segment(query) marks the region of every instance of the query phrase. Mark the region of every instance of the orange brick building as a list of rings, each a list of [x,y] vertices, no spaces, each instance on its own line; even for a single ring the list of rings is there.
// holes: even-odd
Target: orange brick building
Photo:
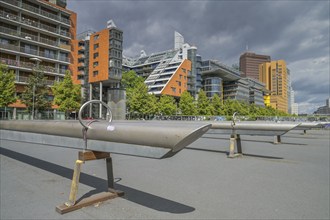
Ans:
[[[126,107],[125,102],[125,91],[120,89],[120,83],[122,76],[122,54],[123,32],[117,28],[113,21],[109,20],[106,28],[100,31],[96,32],[89,31],[79,34],[77,43],[78,51],[78,58],[77,73],[74,77],[74,81],[83,85],[84,89],[84,97],[85,101],[95,99],[105,102],[110,106],[115,119],[124,119]],[[94,106],[92,112],[90,112],[90,116],[98,117],[104,113],[101,108]]]

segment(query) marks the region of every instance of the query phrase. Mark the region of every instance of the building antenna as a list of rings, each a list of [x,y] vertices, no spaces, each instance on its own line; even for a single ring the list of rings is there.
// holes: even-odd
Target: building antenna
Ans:
[[[248,43],[246,46],[246,52],[248,52]]]

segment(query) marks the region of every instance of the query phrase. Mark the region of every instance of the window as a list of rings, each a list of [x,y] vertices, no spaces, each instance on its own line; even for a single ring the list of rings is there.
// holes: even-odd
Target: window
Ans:
[[[98,44],[94,44],[94,49],[95,51],[98,47],[99,49],[99,44],[97,43]]]
[[[93,71],[93,76],[97,76],[98,75],[98,71]]]
[[[98,57],[99,57],[99,53],[97,52],[98,53],[94,53],[93,56],[94,59]]]
[[[172,91],[172,92],[176,93],[176,88],[175,87],[171,87]]]
[[[95,67],[99,65],[99,63],[98,62],[94,62],[93,65],[93,67]]]
[[[100,39],[99,38],[99,35],[97,35],[99,34],[95,35],[93,39],[96,40]]]

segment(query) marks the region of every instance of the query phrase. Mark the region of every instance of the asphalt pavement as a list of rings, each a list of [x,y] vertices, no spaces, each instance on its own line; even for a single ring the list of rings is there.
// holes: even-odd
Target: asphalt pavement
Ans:
[[[273,144],[274,137],[241,136],[242,142],[243,157],[231,159],[227,157],[229,146],[229,136],[213,132],[209,132],[174,156],[163,160],[112,154],[116,189],[124,191],[126,195],[62,215],[55,211],[56,206],[68,200],[74,164],[77,157],[77,150],[73,149],[1,140],[0,147],[0,163],[1,167],[0,180],[1,196],[0,219],[329,219],[329,185],[329,148],[330,130],[310,130],[305,135],[300,131],[292,131],[282,136],[282,144]],[[78,192],[78,198],[84,198],[107,189],[105,160],[89,161],[82,165],[82,172]]]

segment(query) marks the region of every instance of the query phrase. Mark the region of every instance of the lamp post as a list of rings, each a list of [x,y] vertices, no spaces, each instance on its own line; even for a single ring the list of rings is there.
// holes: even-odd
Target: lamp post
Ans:
[[[34,116],[35,110],[34,111],[35,105],[35,83],[34,81],[33,88],[33,98],[32,102],[33,100],[32,107],[32,120],[34,120]],[[42,60],[38,58],[31,58],[29,59],[36,62],[36,66],[38,70],[39,68],[39,64]]]

